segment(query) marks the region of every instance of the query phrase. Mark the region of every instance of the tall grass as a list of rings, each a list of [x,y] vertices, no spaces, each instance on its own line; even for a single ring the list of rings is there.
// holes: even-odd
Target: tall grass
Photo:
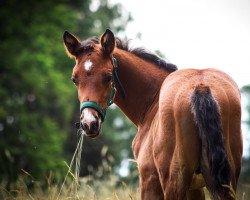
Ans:
[[[139,191],[138,186],[131,185],[127,185],[117,174],[113,172],[111,167],[108,164],[106,160],[103,160],[102,166],[96,171],[94,175],[90,175],[86,177],[79,177],[81,154],[84,135],[80,130],[78,133],[80,137],[71,161],[70,164],[65,163],[65,166],[69,169],[62,181],[55,182],[51,173],[46,179],[46,184],[44,184],[44,180],[40,181],[36,181],[31,174],[25,171],[22,176],[21,175],[13,188],[16,188],[10,191],[5,190],[3,186],[1,186],[0,191],[0,200],[3,199],[10,200],[8,199],[24,200],[28,199],[51,200],[77,199],[82,200],[100,200],[104,199],[117,200],[126,200],[128,199],[135,200],[139,199]],[[107,149],[105,146],[102,152],[104,158],[106,152],[107,154]]]
[[[75,189],[72,185],[72,180],[67,180],[62,190],[59,198],[58,197],[61,187],[60,183],[55,184],[50,180],[48,180],[48,186],[45,190],[43,184],[37,181],[33,183],[34,185],[32,189],[29,189],[25,181],[26,177],[20,177],[17,183],[16,189],[11,191],[7,191],[1,187],[0,192],[0,199],[9,200],[54,200],[58,199],[63,200],[77,199],[82,200],[140,200],[139,190],[139,186],[129,185],[120,180],[120,178],[116,175],[111,175],[105,179],[96,179],[92,176],[85,177],[79,179],[79,183],[78,187],[77,194],[75,193]],[[240,184],[238,189],[237,196],[237,200],[250,200],[250,185],[244,185]],[[210,199],[208,194],[206,190],[206,200]]]
[[[3,186],[0,185],[0,199],[11,200],[13,199],[18,200],[68,200],[72,199],[87,200],[138,200],[140,199],[138,182],[137,184],[126,184],[123,179],[113,172],[112,168],[108,165],[107,161],[103,160],[102,166],[92,175],[85,177],[79,177],[79,173],[83,138],[83,134],[79,131],[80,137],[73,158],[69,165],[65,163],[68,169],[67,173],[62,181],[54,181],[51,174],[45,179],[46,184],[42,181],[38,181],[33,178],[32,175],[25,171],[19,178],[15,185],[13,190],[9,191],[5,190]],[[242,184],[240,183],[238,188],[237,195],[237,200],[250,200],[250,184]],[[103,149],[102,153],[104,158],[108,149]],[[210,199],[207,191],[205,189],[206,196],[206,200]],[[138,174],[132,175],[138,177]]]
[[[22,200],[34,200],[54,200],[58,199],[63,200],[69,199],[92,200],[102,200],[106,199],[115,200],[129,200],[127,199],[135,200],[139,200],[139,190],[138,186],[131,186],[120,180],[120,178],[116,175],[111,175],[103,179],[97,179],[93,176],[83,177],[85,178],[79,178],[79,182],[76,193],[74,179],[67,179],[62,190],[62,183],[54,184],[52,180],[48,180],[46,189],[44,189],[43,183],[38,181],[34,181],[32,189],[29,188],[26,181],[27,177],[21,176],[17,182],[15,190],[8,191],[1,187],[0,199],[13,200],[11,199]]]
[[[52,176],[46,178],[47,184],[45,188],[43,181],[39,181],[31,180],[33,187],[32,185],[31,189],[27,183],[27,179],[32,179],[29,173],[19,177],[14,190],[8,191],[1,186],[0,191],[0,199],[9,200],[54,200],[58,199],[63,200],[77,199],[82,200],[139,200],[140,198],[138,185],[129,185],[122,181],[122,180],[119,176],[114,174],[109,168],[110,174],[104,178],[101,178],[97,176],[92,176],[82,177],[78,179],[79,183],[77,185],[77,192],[75,187],[76,185],[75,180],[71,174],[65,182],[63,189],[61,190],[62,186],[62,182],[54,183]],[[250,184],[239,184],[237,195],[237,200],[250,200]],[[210,199],[208,194],[206,190],[206,200]],[[60,196],[58,196],[60,192]]]

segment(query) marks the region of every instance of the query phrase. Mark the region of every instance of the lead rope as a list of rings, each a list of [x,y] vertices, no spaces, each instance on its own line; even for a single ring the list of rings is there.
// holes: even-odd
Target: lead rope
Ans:
[[[84,134],[85,133],[81,132],[79,143],[79,148],[76,148],[77,154],[76,153],[75,166],[75,197],[76,195],[77,199],[81,199],[80,198],[78,194],[78,187],[80,186],[79,181],[80,167],[81,161],[80,163],[81,159],[82,150],[83,142]]]
[[[68,170],[66,174],[63,182],[57,197],[56,200],[58,200],[61,194],[65,184],[67,178],[70,173],[72,177],[73,175],[74,181],[74,190],[76,198],[79,199],[78,191],[79,181],[80,163],[81,157],[82,147],[84,136],[84,135],[83,131],[80,131],[80,136],[76,149],[74,153],[71,161],[69,166],[66,164],[68,168]],[[75,161],[75,176],[72,172],[72,169],[74,161]]]

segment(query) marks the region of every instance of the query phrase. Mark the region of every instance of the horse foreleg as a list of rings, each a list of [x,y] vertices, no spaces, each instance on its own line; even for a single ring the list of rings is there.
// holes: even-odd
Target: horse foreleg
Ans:
[[[140,178],[140,187],[141,199],[144,200],[163,200],[164,198],[163,194],[159,180],[158,176],[152,175],[146,178]]]
[[[140,185],[141,199],[144,200],[163,200],[164,198],[163,191],[160,183],[159,178],[154,162],[152,155],[148,152],[150,151],[143,149],[146,151],[141,152],[137,160],[138,164],[139,171],[140,177]]]
[[[205,200],[205,194],[203,188],[199,188],[201,189],[191,190],[189,190],[187,194],[187,200]]]

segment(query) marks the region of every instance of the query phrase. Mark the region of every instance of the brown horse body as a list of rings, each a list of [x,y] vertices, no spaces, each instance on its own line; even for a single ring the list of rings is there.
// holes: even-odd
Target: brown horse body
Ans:
[[[101,44],[92,41],[80,43],[71,35],[64,35],[64,41],[70,56],[75,57],[77,64],[73,71],[73,77],[77,77],[79,82],[78,89],[79,99],[81,103],[85,100],[93,100],[106,110],[105,104],[110,86],[98,86],[94,92],[89,92],[88,88],[95,88],[91,82],[84,82],[88,76],[81,66],[90,58],[94,63],[92,74],[96,75],[100,72],[113,70],[110,58],[112,54],[118,61],[118,72],[120,80],[126,93],[125,99],[117,92],[114,101],[139,129],[132,145],[133,151],[138,164],[140,179],[141,198],[145,200],[170,199],[204,199],[203,187],[206,185],[213,199],[234,199],[233,191],[236,191],[237,183],[241,168],[242,148],[240,94],[237,86],[229,76],[219,70],[209,69],[200,70],[194,69],[188,69],[175,71],[175,67],[170,64],[162,64],[162,60],[142,50],[137,52],[130,51],[121,44],[116,46],[112,32],[106,31],[101,39]],[[76,53],[75,48],[92,44],[93,49],[87,53],[83,50],[80,54]],[[94,109],[89,109],[97,119],[99,113]],[[105,91],[99,97],[96,91]],[[86,117],[82,111],[81,120]],[[96,128],[94,137],[100,128]]]

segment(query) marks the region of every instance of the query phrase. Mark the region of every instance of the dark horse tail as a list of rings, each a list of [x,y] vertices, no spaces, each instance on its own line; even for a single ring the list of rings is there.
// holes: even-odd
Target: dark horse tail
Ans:
[[[200,169],[205,181],[207,188],[214,199],[234,199],[234,193],[230,186],[231,174],[231,170],[227,156],[223,141],[222,129],[221,118],[218,106],[213,96],[212,96],[210,88],[201,84],[195,88],[194,92],[193,92],[191,101],[192,107],[192,111],[194,115],[194,119],[196,124],[198,128],[199,136],[201,140],[201,151]]]

